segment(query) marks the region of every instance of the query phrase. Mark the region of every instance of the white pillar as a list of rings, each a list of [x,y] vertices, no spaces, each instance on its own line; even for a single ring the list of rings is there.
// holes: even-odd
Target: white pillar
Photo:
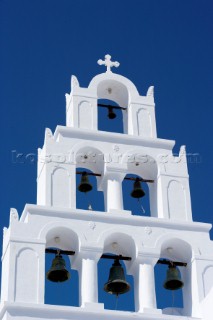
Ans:
[[[78,259],[78,263],[76,263],[80,266],[78,267],[79,273],[79,305],[82,307],[103,309],[104,308],[103,304],[99,304],[98,301],[98,289],[97,268],[97,264],[100,258],[101,253],[99,252],[93,251],[89,249],[85,251],[81,251]]]
[[[109,212],[111,210],[123,210],[123,197],[122,186],[122,182],[126,174],[125,170],[124,169],[117,166],[111,167],[113,166],[108,166],[104,169],[106,170],[105,174],[100,183],[101,187],[100,190],[101,188],[104,192],[105,204],[105,211]]]
[[[86,302],[87,303],[97,303],[98,301],[98,296],[97,275],[97,264],[95,260],[87,257],[82,259],[81,280],[81,289],[80,287],[81,295],[81,305],[84,306]]]
[[[111,209],[123,210],[123,205],[122,188],[121,183],[122,185],[122,180],[117,174],[115,177],[115,175],[112,177],[108,177],[106,184],[107,184],[106,189],[106,211],[108,211]]]
[[[156,258],[155,260],[150,258],[151,259],[140,259],[137,263],[134,276],[135,284],[134,282],[135,294],[135,311],[143,313],[144,312],[160,312],[160,310],[156,309],[156,298],[155,287],[154,270],[154,266],[156,262]],[[152,310],[155,309],[157,310]]]

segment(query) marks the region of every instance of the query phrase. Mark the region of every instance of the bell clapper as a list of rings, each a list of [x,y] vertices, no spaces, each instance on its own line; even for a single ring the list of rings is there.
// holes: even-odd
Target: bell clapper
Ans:
[[[115,310],[117,310],[118,302],[118,300],[119,294],[116,294],[116,299],[115,306]]]
[[[85,192],[85,196],[87,204],[87,209],[91,211],[93,211],[93,209],[91,203],[89,201],[87,194],[87,192]]]
[[[93,209],[90,203],[88,206],[88,210],[92,211]]]
[[[175,298],[175,292],[176,291],[172,290],[172,313],[174,313],[174,309],[173,311],[174,308]]]
[[[142,199],[138,198],[138,202],[143,213],[144,215],[146,212],[141,202],[141,200]]]

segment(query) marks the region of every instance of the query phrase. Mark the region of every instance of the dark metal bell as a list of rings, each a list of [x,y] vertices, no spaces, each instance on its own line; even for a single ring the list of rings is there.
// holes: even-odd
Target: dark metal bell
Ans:
[[[53,260],[52,265],[50,269],[47,273],[47,279],[53,282],[63,282],[69,279],[70,278],[70,274],[66,269],[65,261],[61,255],[59,254],[57,254]]]
[[[175,266],[169,266],[168,270],[167,271],[167,276],[165,281],[163,285],[165,289],[172,290],[176,290],[182,288],[184,284],[181,279],[180,273],[179,269]]]
[[[144,196],[145,196],[145,192],[143,190],[141,186],[141,182],[140,182],[139,178],[136,178],[136,179],[133,186],[133,191],[131,192],[131,196],[134,198],[140,198]]]
[[[130,285],[125,279],[123,267],[121,265],[118,259],[115,259],[113,264],[111,268],[110,267],[110,272],[109,276],[108,281],[104,286],[104,290],[108,293],[117,295],[126,293],[127,292],[130,290]]]
[[[87,172],[82,172],[81,181],[78,187],[78,190],[81,192],[85,192],[85,193],[90,191],[92,190],[92,186],[89,182],[88,176]]]
[[[113,110],[113,107],[108,107],[108,117],[109,119],[113,119],[116,118],[116,115]]]

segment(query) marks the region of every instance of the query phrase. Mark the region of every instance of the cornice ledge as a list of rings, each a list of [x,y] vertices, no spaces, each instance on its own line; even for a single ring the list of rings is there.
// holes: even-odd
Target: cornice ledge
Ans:
[[[143,147],[150,147],[164,149],[168,150],[172,150],[175,144],[175,140],[170,140],[155,138],[143,138],[139,136],[124,134],[108,132],[95,130],[93,131],[85,129],[76,128],[61,126],[57,126],[54,135],[55,142],[61,136],[67,138],[74,138],[88,140],[108,142],[111,141],[111,143],[133,145]]]
[[[112,310],[97,308],[99,307],[93,309],[84,307],[60,306],[44,304],[22,303],[17,303],[3,302],[0,306],[0,318],[2,319],[4,315],[7,311],[10,314],[14,314],[18,315],[20,319],[33,315],[34,319],[42,319],[42,320],[51,318],[54,319],[62,318],[63,319],[70,319],[71,314],[75,319],[87,319],[88,316],[99,319],[104,316],[110,316],[114,319],[122,320],[123,319],[127,319],[162,320],[202,320],[201,318],[185,316],[170,315],[164,314],[147,313],[143,313],[124,311]]]
[[[58,207],[44,206],[32,204],[26,204],[26,205],[20,219],[20,222],[26,222],[28,214],[42,215],[53,216],[70,219],[74,219],[87,221],[102,222],[112,224],[118,223],[119,224],[138,226],[146,227],[147,225],[151,227],[161,228],[165,228],[179,230],[188,231],[209,232],[212,227],[212,225],[208,223],[195,222],[191,221],[183,221],[163,219],[163,218],[124,215],[122,209],[120,214],[113,215],[107,212],[91,211],[79,209],[65,208]]]

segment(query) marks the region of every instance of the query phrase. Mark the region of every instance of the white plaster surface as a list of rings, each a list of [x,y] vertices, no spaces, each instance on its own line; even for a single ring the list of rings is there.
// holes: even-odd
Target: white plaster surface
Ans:
[[[172,152],[174,141],[159,139],[156,132],[154,94],[153,86],[149,88],[146,96],[140,96],[134,84],[123,76],[111,73],[113,63],[107,55],[104,61],[98,61],[107,66],[107,72],[94,77],[87,88],[81,88],[77,78],[73,76],[71,81],[72,87],[71,93],[66,95],[67,127],[58,126],[53,135],[50,129],[46,129],[43,149],[38,149],[37,205],[27,204],[20,217],[15,209],[11,209],[9,228],[4,229],[2,264],[2,278],[0,316],[1,320],[80,319],[140,319],[188,320],[193,319],[212,320],[213,308],[213,243],[209,238],[210,224],[192,222],[191,203],[185,147],[181,147],[179,155],[175,157]],[[102,253],[109,252],[117,254],[117,250],[122,255],[131,256],[132,260],[125,262],[127,273],[133,275],[135,282],[135,312],[105,310],[104,305],[98,302],[97,265]],[[44,304],[45,286],[45,248],[54,246],[64,250],[74,250],[75,254],[72,258],[72,267],[78,271],[79,275],[80,307],[52,306]],[[159,257],[186,262],[188,266],[181,270],[185,285],[183,289],[183,308],[158,310],[156,306],[154,267]],[[122,180],[129,173],[137,175],[145,179],[154,180],[154,183],[149,183],[151,217],[132,216],[130,211],[124,211],[123,203]],[[76,209],[76,170],[79,166],[101,175],[97,180],[98,190],[104,193],[105,205],[105,212],[98,212]],[[123,113],[125,132],[121,134],[97,131],[97,101],[101,98],[113,100],[121,106],[127,108]]]

